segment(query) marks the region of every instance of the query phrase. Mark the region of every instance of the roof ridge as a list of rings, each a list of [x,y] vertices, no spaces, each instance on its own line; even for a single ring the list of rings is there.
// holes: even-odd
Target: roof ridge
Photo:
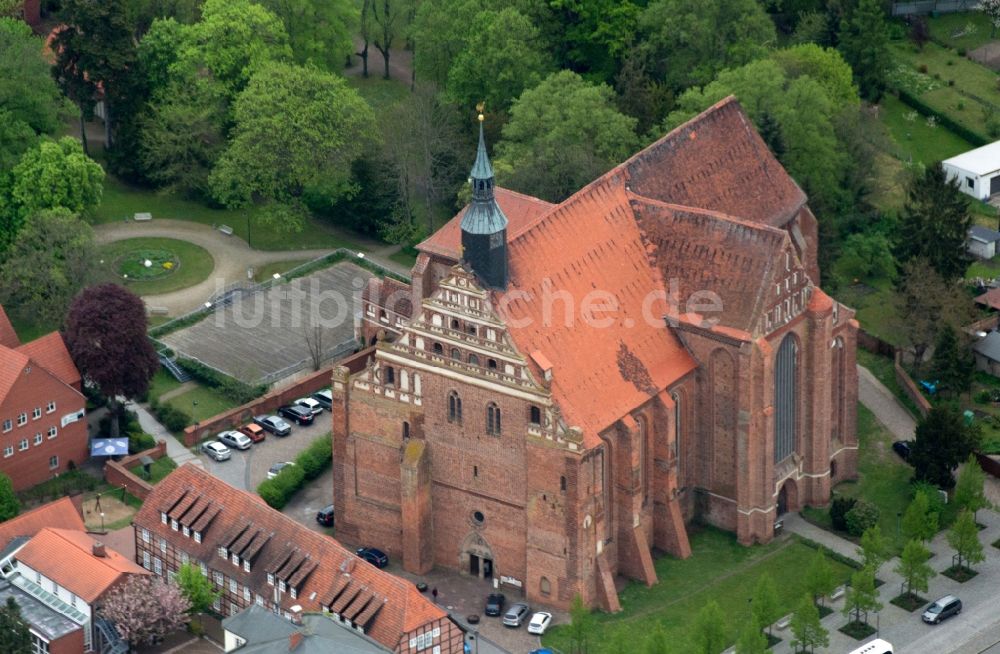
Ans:
[[[781,237],[788,234],[785,230],[762,223],[753,221],[717,211],[662,201],[639,194],[627,188],[626,192],[630,198],[652,205],[660,206],[675,211],[682,211],[730,222],[740,226],[755,230],[766,232],[773,236]]]

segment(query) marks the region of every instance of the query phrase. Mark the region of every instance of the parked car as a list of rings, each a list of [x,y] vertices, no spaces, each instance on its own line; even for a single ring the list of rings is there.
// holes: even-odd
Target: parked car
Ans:
[[[500,616],[503,612],[503,608],[505,604],[505,596],[500,593],[493,593],[488,595],[486,602],[484,613],[488,616]]]
[[[962,604],[961,600],[954,596],[948,595],[931,603],[922,615],[923,622],[931,624],[937,624],[948,618],[961,613],[962,608]]]
[[[518,603],[512,604],[503,617],[503,625],[511,627],[519,627],[526,618],[530,612],[530,608],[526,603]]]
[[[319,401],[311,397],[304,397],[296,400],[293,404],[304,408],[310,411],[314,416],[323,412],[324,408],[319,402]]]
[[[361,547],[356,550],[357,555],[364,560],[378,568],[383,568],[387,566],[389,562],[389,559],[387,555],[379,549],[366,547]]]
[[[334,506],[331,504],[318,511],[316,515],[316,521],[321,525],[327,527],[333,527],[335,515]]]
[[[267,475],[267,479],[272,479],[276,477],[281,471],[283,469],[288,466],[294,466],[296,463],[287,461],[273,464],[269,469]]]
[[[271,415],[272,416],[256,416],[253,421],[267,431],[279,436],[286,436],[290,434],[291,430],[291,426],[280,417]]]
[[[527,628],[529,634],[544,635],[552,619],[552,614],[547,612],[540,611],[533,614],[531,619]]]
[[[249,437],[252,442],[256,443],[263,442],[266,437],[266,431],[259,425],[254,423],[250,423],[241,427],[239,431]]]
[[[311,398],[316,400],[322,407],[330,411],[332,407],[332,392],[328,389],[323,389],[312,394]]]
[[[202,443],[201,450],[216,461],[223,461],[231,459],[231,453],[229,449],[221,443],[213,440]]]
[[[248,450],[252,445],[252,441],[248,436],[238,431],[228,430],[217,435],[217,439],[224,444],[230,447],[241,450]]]
[[[905,461],[908,461],[911,451],[912,445],[912,441],[906,440],[901,440],[893,442],[892,447],[893,451]]]
[[[309,425],[313,423],[313,414],[309,409],[296,405],[284,405],[278,409],[278,414],[283,417],[288,419],[300,425]]]

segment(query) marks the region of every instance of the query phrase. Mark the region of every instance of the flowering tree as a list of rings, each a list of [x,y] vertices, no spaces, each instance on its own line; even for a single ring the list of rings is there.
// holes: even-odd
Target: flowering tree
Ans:
[[[134,646],[152,644],[185,624],[190,604],[177,584],[165,582],[158,577],[146,575],[133,575],[128,580],[111,591],[106,598],[100,611],[104,617],[113,622],[121,637]]]
[[[979,6],[980,10],[984,12],[990,20],[992,25],[992,29],[991,38],[995,36],[996,30],[1000,25],[1000,0],[981,0]]]

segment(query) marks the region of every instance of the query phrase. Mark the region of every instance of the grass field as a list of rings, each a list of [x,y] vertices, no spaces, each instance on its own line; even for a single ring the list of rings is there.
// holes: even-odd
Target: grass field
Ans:
[[[235,407],[236,404],[215,390],[204,386],[197,386],[168,400],[167,404],[190,415],[194,421],[199,422]]]
[[[416,249],[402,248],[389,256],[389,259],[398,264],[410,268],[415,264],[417,253]]]
[[[178,263],[172,271],[154,279],[136,281],[124,280],[127,287],[138,295],[150,295],[164,293],[188,287],[201,282],[209,276],[214,268],[214,260],[209,252],[200,246],[186,241],[168,238],[141,237],[116,241],[101,248],[101,256],[107,259],[116,274],[122,269],[123,260],[128,257],[144,250],[159,250],[168,251],[173,254]]]
[[[972,144],[940,125],[931,126],[923,115],[921,116],[894,96],[886,95],[879,104],[879,118],[886,127],[898,148],[896,155],[902,162],[912,162],[930,165],[974,148]]]
[[[355,88],[360,94],[375,110],[377,114],[384,111],[388,107],[406,97],[409,93],[409,87],[404,83],[394,79],[386,80],[381,77],[381,63],[376,67],[371,66],[372,62],[370,59],[369,64],[370,76],[366,79],[360,76],[350,76],[346,78],[349,85]]]
[[[164,368],[159,368],[151,380],[148,394],[151,399],[154,398],[158,400],[162,395],[178,388],[181,384],[168,372]]]
[[[892,281],[882,279],[873,281],[871,285],[849,285],[841,286],[834,294],[837,300],[856,310],[856,318],[868,332],[879,337],[888,342],[897,345],[899,344],[899,333],[894,329],[895,315],[895,307],[892,301],[893,294]]]
[[[970,11],[957,13],[945,14],[928,18],[928,23],[931,34],[935,39],[939,40],[956,49],[963,48],[970,51],[990,41],[993,30],[988,17],[980,11]]]
[[[710,600],[715,600],[729,619],[725,625],[731,643],[748,617],[750,599],[757,581],[763,574],[768,574],[777,582],[782,616],[793,611],[805,591],[803,574],[786,574],[790,570],[805,570],[816,551],[796,540],[787,538],[762,546],[745,547],[738,544],[732,534],[709,528],[691,534],[692,556],[684,561],[664,556],[655,562],[659,582],[651,588],[633,581],[620,593],[622,613],[597,615],[597,636],[589,643],[588,654],[602,654],[617,651],[643,651],[643,640],[656,624],[662,625],[675,652],[695,651],[690,642],[691,626],[698,611]],[[545,645],[566,652],[572,651],[568,629],[564,625],[552,629],[542,640]],[[852,569],[842,563],[830,560],[839,582],[845,581]],[[616,648],[621,642],[629,645],[626,649]]]

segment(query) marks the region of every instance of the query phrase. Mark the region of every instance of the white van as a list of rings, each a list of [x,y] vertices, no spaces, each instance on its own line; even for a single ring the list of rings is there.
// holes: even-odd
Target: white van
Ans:
[[[887,641],[880,639],[876,639],[862,645],[858,648],[850,652],[850,654],[894,654],[893,646]]]

